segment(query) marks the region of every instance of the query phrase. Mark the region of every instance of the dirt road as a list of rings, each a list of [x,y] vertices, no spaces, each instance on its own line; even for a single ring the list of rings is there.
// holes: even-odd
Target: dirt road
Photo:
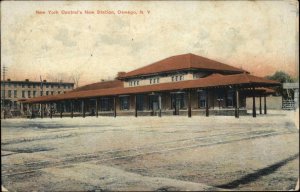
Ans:
[[[9,190],[16,191],[32,190],[41,191],[51,191],[130,190],[218,190],[226,189],[253,190],[287,190],[294,189],[299,175],[299,132],[288,115],[282,112],[271,112],[271,114],[259,116],[255,119],[249,116],[239,118],[218,116],[204,117],[138,117],[99,117],[51,119],[23,119],[2,121],[1,151],[2,161],[2,185]]]

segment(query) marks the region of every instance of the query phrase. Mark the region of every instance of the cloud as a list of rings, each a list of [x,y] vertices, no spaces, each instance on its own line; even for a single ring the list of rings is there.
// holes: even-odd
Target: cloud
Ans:
[[[69,30],[65,28],[60,28],[62,29],[59,29],[57,34],[54,37],[55,40],[62,42],[63,45],[68,47],[72,47],[77,45],[77,43],[76,42],[71,40],[69,32]]]

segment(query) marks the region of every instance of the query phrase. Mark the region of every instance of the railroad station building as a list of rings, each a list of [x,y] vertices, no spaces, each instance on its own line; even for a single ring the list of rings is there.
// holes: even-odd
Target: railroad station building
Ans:
[[[267,114],[267,108],[266,97],[273,92],[270,87],[280,86],[279,82],[270,80],[252,75],[248,71],[200,56],[193,54],[183,54],[170,57],[145,66],[129,72],[118,72],[115,80],[98,82],[80,87],[60,95],[51,95],[32,98],[23,101],[24,108],[29,116],[51,117],[100,116],[148,116],[183,115],[190,117],[200,115],[206,116],[213,115],[230,115],[238,118],[241,115],[247,115],[246,104],[246,97],[253,97],[253,103],[252,116],[256,117],[257,111],[255,103],[255,97],[259,97],[259,114]]]

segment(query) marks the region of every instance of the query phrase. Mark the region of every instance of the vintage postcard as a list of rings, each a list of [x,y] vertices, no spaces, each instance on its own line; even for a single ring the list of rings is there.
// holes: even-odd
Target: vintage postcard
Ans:
[[[215,191],[240,190],[244,191],[299,190],[299,12],[299,2],[292,0],[270,1],[1,1],[1,191]]]

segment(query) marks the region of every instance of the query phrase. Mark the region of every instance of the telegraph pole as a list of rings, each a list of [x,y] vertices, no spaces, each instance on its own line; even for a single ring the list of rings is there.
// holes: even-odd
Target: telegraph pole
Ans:
[[[44,92],[43,94],[43,81],[41,75],[40,76],[40,83],[41,81],[40,86],[40,91],[41,89],[40,93],[40,96],[43,96]],[[40,109],[41,116],[45,115],[43,114],[42,113],[42,105],[41,103],[39,107]]]
[[[5,101],[5,83],[6,85],[5,80],[5,76],[7,69],[3,64],[3,71],[2,69],[3,75],[3,101],[2,105],[4,109],[3,114],[3,119],[5,119],[6,118],[5,113],[5,106],[6,108]]]

